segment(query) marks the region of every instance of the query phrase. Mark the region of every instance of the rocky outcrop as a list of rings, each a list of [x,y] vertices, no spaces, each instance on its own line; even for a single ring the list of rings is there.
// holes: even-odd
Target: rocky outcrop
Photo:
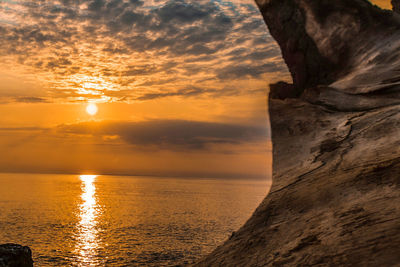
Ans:
[[[26,246],[23,246],[15,244],[2,244],[4,245],[0,245],[0,267],[32,267],[33,265],[32,254],[30,248]]]
[[[294,84],[300,94],[304,89],[318,85],[327,85],[336,82],[336,87],[344,91],[359,92],[367,92],[383,86],[379,83],[383,81],[389,86],[392,82],[388,80],[399,74],[397,70],[385,62],[388,58],[378,58],[374,52],[377,48],[387,55],[400,57],[392,45],[394,40],[399,41],[399,26],[398,19],[389,11],[385,11],[372,6],[367,0],[337,0],[305,1],[259,0],[257,2],[271,34],[277,41],[281,48],[283,57],[292,75]],[[378,78],[377,75],[388,77],[386,79]],[[400,61],[397,57],[389,61]],[[370,74],[367,81],[365,76]],[[386,67],[381,69],[382,64]]]
[[[281,47],[283,56],[293,77],[293,84],[279,83],[271,86],[269,104],[273,149],[273,183],[269,194],[245,225],[212,253],[197,264],[197,266],[395,266],[400,264],[400,71],[400,23],[397,16],[390,11],[384,11],[363,0],[258,0],[257,3],[271,32]]]

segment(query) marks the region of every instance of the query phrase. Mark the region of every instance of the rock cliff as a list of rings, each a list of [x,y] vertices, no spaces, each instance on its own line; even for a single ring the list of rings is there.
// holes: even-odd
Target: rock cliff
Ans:
[[[2,244],[4,245],[0,245],[0,267],[32,267],[33,265],[32,254],[30,248],[28,247],[15,244]]]
[[[268,195],[245,225],[213,252],[195,265],[198,266],[395,266],[400,264],[400,25],[399,16],[390,11],[384,11],[363,0],[256,0],[258,5],[272,35],[277,41],[293,78],[293,84],[280,83],[271,85],[269,104],[273,147],[273,185]]]

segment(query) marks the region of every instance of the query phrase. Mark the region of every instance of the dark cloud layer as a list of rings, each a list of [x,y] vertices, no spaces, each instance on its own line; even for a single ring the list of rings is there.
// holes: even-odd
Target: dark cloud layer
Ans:
[[[71,125],[62,125],[57,128],[57,133],[102,136],[117,136],[126,142],[133,145],[146,147],[155,146],[160,148],[189,149],[204,149],[213,144],[240,144],[261,141],[265,141],[268,135],[267,131],[267,127],[231,124],[208,122],[177,120],[150,120],[152,121],[134,122],[104,122],[100,123],[92,122],[88,122]]]
[[[27,103],[48,103],[49,101],[47,99],[39,97],[16,97],[15,100],[16,102]]]
[[[262,23],[259,17],[252,18],[249,22],[245,14],[235,12],[234,16],[226,14],[215,2],[172,0],[168,1],[163,5],[145,9],[142,1],[102,0],[78,1],[74,4],[68,1],[63,1],[61,6],[52,1],[28,2],[24,4],[26,11],[24,15],[32,20],[32,25],[16,25],[12,27],[1,26],[2,36],[2,41],[14,41],[14,48],[10,44],[4,52],[13,53],[23,52],[20,46],[25,44],[28,49],[59,44],[73,45],[74,39],[78,35],[82,35],[86,38],[92,39],[99,37],[112,37],[122,41],[127,51],[161,50],[166,49],[175,55],[190,54],[198,55],[203,54],[211,54],[221,49],[221,45],[225,48],[233,45],[228,38],[235,25],[241,25],[237,29],[237,33],[253,33],[261,27]],[[87,8],[82,10],[79,5],[87,2]],[[83,29],[77,28],[81,24],[85,23]],[[256,14],[256,10],[251,10],[251,14]]]
[[[205,94],[210,97],[216,97],[230,95],[237,95],[241,92],[235,88],[228,87],[220,88],[202,88],[194,86],[190,86],[179,90],[173,91],[168,90],[167,92],[153,93],[146,93],[141,96],[136,98],[136,100],[149,100],[156,99],[173,96],[190,97],[192,97]]]

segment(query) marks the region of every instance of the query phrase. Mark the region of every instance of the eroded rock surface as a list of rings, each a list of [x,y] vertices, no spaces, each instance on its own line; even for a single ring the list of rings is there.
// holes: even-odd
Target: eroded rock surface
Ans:
[[[364,0],[257,0],[258,4],[272,35],[276,38],[293,78],[293,85],[282,83],[272,85],[269,103],[273,148],[273,184],[269,194],[245,225],[221,246],[197,264],[199,266],[400,266],[400,30],[399,16],[390,11],[383,11]]]
[[[229,240],[201,262],[198,266],[391,266],[395,266],[400,263],[400,140],[399,135],[400,123],[400,106],[382,108],[367,112],[337,113],[325,108],[296,99],[270,100],[271,121],[274,141],[274,183],[270,193],[247,223]]]
[[[15,244],[2,244],[4,245],[0,245],[0,267],[32,267],[33,265],[32,254],[30,248],[26,246],[23,246]]]

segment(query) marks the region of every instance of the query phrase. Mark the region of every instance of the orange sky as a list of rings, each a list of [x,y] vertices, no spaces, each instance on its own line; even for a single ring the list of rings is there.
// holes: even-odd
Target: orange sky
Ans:
[[[392,8],[391,3],[391,1],[389,0],[372,0],[371,2],[381,7],[382,8],[386,9],[390,9]]]
[[[81,173],[86,172],[121,174],[133,174],[196,176],[240,176],[265,177],[269,174],[271,162],[266,103],[266,90],[270,82],[290,79],[279,50],[269,34],[253,1],[115,0],[84,0],[18,1],[2,0],[0,6],[0,171]],[[88,102],[96,102],[100,110],[94,117],[84,112]],[[389,7],[389,1],[374,1],[382,6]]]

